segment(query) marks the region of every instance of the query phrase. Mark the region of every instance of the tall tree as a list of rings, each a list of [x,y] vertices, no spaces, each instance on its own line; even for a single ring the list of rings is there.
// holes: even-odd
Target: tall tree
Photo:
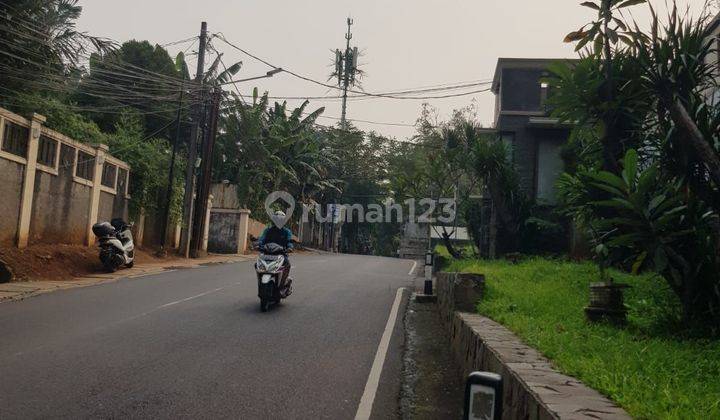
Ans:
[[[13,0],[0,3],[0,70],[0,104],[15,109],[25,106],[27,95],[40,94],[58,97],[64,95],[71,87],[66,76],[76,73],[89,53],[96,51],[109,51],[113,45],[109,40],[92,36],[76,30],[75,23],[82,11],[77,0]],[[28,109],[19,109],[22,113]]]
[[[581,5],[597,11],[597,20],[583,26],[577,31],[569,33],[565,38],[564,42],[573,42],[577,40],[576,51],[582,50],[589,42],[593,42],[593,53],[597,58],[602,57],[602,66],[604,77],[600,92],[606,102],[612,102],[619,85],[614,77],[613,66],[613,46],[620,42],[631,43],[630,33],[625,23],[613,14],[624,8],[644,3],[648,0],[600,0],[598,4],[592,1],[584,1]],[[618,159],[622,156],[622,147],[620,143],[620,135],[617,124],[618,115],[614,112],[617,108],[608,107],[602,115],[602,135],[601,139],[603,156],[603,169],[614,172],[619,171]]]
[[[179,72],[173,60],[165,49],[149,42],[132,40],[126,42],[117,50],[104,54],[92,54],[88,74],[80,81],[75,99],[79,105],[95,109],[87,114],[105,131],[112,131],[120,118],[120,114],[115,112],[105,112],[124,104],[134,111],[143,122],[143,127],[146,134],[156,133],[167,138],[171,133],[171,127],[163,129],[175,116],[181,89],[189,90],[189,85],[182,82],[183,75]]]

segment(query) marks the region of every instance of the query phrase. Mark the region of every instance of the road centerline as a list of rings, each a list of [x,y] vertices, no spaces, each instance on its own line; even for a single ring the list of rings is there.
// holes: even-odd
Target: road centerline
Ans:
[[[217,292],[226,288],[227,287],[222,287],[204,292],[190,297],[171,302],[162,305],[155,309],[160,309],[175,305],[181,303],[201,297],[212,293]]]

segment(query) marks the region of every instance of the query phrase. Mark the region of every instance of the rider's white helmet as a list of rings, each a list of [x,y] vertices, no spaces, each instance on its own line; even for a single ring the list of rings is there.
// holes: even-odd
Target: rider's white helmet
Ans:
[[[278,210],[279,211],[275,211],[271,217],[271,218],[275,225],[279,227],[284,225],[286,221],[286,215],[284,211]]]

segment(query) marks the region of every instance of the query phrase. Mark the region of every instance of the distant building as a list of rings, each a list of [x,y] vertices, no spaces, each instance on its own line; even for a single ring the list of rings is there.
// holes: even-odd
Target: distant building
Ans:
[[[549,93],[548,85],[542,82],[543,77],[549,76],[548,67],[553,62],[570,62],[570,60],[552,59],[500,58],[497,63],[492,89],[496,96],[496,101],[494,125],[500,139],[511,147],[512,153],[512,160],[517,168],[520,179],[521,187],[529,197],[540,203],[551,204],[556,203],[555,188],[555,181],[564,168],[560,153],[561,147],[567,141],[570,130],[568,126],[560,124],[556,119],[550,118],[546,103]]]
[[[718,14],[712,21],[710,25],[711,39],[713,50],[708,59],[710,64],[714,66],[715,70],[716,79],[720,85],[720,14]],[[716,88],[713,92],[709,92],[708,96],[714,104],[720,104],[720,88]]]

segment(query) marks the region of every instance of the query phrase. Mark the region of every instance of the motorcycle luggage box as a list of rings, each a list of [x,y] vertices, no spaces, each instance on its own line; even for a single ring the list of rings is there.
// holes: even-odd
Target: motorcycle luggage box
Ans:
[[[107,222],[103,222],[99,223],[96,223],[92,228],[93,233],[98,237],[102,238],[103,237],[113,236],[115,234],[115,230],[111,224]]]

